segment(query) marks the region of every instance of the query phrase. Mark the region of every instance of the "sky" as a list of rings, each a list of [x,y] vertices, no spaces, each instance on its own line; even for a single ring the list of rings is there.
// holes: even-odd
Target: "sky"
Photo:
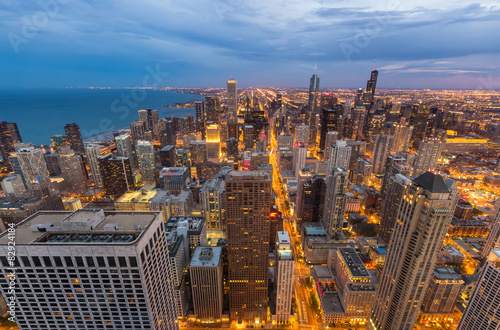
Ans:
[[[124,0],[40,0],[34,1],[0,0],[0,88],[87,87],[91,86],[138,87],[223,87],[227,78],[234,77],[242,87],[284,87],[307,88],[316,65],[321,88],[364,88],[372,68],[379,67],[378,88],[435,89],[500,89],[500,2],[478,2],[448,0],[418,1],[388,0],[373,1],[319,0],[314,1],[300,0],[142,0],[138,1]]]

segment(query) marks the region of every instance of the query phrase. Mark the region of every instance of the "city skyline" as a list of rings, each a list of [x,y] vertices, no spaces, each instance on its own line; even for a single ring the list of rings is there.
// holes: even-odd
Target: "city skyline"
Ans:
[[[357,88],[367,70],[377,66],[384,75],[379,82],[378,88],[398,88],[500,89],[499,44],[492,41],[500,24],[498,7],[493,3],[478,4],[471,1],[458,5],[451,1],[435,3],[428,1],[416,3],[375,3],[364,1],[353,4],[326,4],[320,1],[272,3],[218,0],[193,4],[144,2],[119,6],[115,3],[91,4],[75,0],[70,7],[64,0],[55,0],[35,6],[20,4],[6,4],[1,16],[4,23],[2,31],[5,36],[0,43],[3,60],[11,65],[5,69],[3,87],[144,86],[143,77],[152,71],[166,75],[156,86],[191,87],[210,87],[222,85],[214,83],[233,76],[241,82],[241,87],[264,86],[301,87],[316,65],[322,86],[334,88]],[[460,28],[460,40],[455,32]]]

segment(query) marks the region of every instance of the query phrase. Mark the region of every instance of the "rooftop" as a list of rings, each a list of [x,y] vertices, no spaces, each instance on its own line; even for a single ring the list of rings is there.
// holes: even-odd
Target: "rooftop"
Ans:
[[[363,263],[361,259],[357,253],[354,248],[344,247],[346,248],[338,248],[338,252],[349,269],[350,272],[353,277],[371,277]]]
[[[414,183],[433,193],[448,193],[450,192],[442,177],[439,175],[431,172],[427,172],[413,179]]]
[[[462,279],[461,275],[457,273],[450,267],[443,266],[439,266],[434,268],[433,275],[434,277],[439,280],[460,280]]]
[[[127,203],[131,202],[138,203],[146,203],[150,201],[157,193],[159,191],[155,190],[138,190],[134,191],[127,191],[116,200],[115,203]]]
[[[222,247],[196,247],[191,260],[190,266],[193,267],[203,266],[208,267],[214,267],[219,266],[222,252]]]

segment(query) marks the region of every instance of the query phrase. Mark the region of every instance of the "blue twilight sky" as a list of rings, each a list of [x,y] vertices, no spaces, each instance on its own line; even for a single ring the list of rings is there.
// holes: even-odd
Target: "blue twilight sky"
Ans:
[[[175,0],[86,0],[0,0],[0,49],[1,69],[0,88],[25,87],[141,86],[145,84],[178,87],[198,87],[223,86],[231,75],[238,80],[239,86],[254,86],[307,87],[316,62],[321,82],[319,87],[354,88],[364,86],[376,61],[379,67],[379,88],[445,88],[500,89],[500,3],[496,1],[473,2],[460,0],[433,0],[415,1],[393,0],[370,1],[324,0]],[[145,79],[152,71],[161,79]]]

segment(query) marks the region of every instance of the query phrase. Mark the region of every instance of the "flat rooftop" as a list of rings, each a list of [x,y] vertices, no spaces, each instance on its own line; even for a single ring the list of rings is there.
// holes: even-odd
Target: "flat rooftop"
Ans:
[[[350,272],[353,277],[371,277],[363,263],[361,259],[354,248],[343,247],[345,248],[337,248],[344,262],[348,267]]]
[[[436,279],[443,280],[460,280],[462,279],[461,275],[457,273],[450,267],[443,266],[439,266],[434,268],[433,275]]]
[[[323,311],[323,313],[331,313],[335,314],[340,313],[344,313],[344,310],[341,303],[340,298],[338,293],[335,293],[330,292],[326,293],[322,294],[324,295],[320,295],[321,304]]]
[[[206,267],[217,267],[220,263],[222,251],[222,247],[196,247],[191,260],[190,266],[195,267],[203,266]]]
[[[115,203],[128,203],[133,201],[135,203],[146,203],[153,199],[157,192],[156,190],[138,190],[136,191],[128,191],[123,194],[117,199],[116,199]]]
[[[105,211],[98,209],[82,209],[73,212],[67,211],[40,211],[20,222],[16,227],[16,245],[56,244],[92,244],[96,243],[117,244],[130,244],[134,242],[159,215],[161,212],[123,212]],[[0,237],[0,245],[7,245],[9,241],[7,236],[8,232],[4,232]]]

